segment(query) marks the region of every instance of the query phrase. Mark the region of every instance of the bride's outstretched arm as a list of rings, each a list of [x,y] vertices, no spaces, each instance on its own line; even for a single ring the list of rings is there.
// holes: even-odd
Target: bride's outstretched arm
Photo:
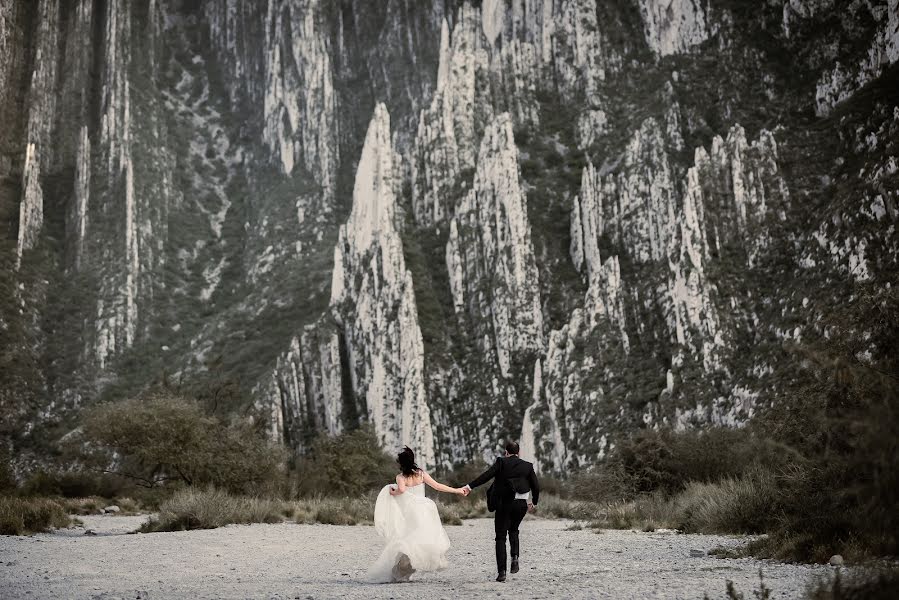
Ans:
[[[431,477],[428,473],[422,471],[424,482],[429,486],[438,491],[456,494],[461,494],[463,493],[461,488],[454,488],[443,484],[438,482]]]

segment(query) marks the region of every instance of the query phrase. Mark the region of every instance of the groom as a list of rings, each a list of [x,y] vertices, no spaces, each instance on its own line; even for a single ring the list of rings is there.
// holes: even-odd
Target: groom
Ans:
[[[515,442],[508,442],[505,447],[505,455],[496,459],[495,463],[482,474],[464,487],[463,492],[466,496],[475,488],[494,478],[494,482],[487,494],[492,494],[495,511],[496,554],[498,573],[497,582],[506,581],[506,538],[508,534],[511,554],[511,573],[517,573],[519,569],[519,526],[527,512],[535,509],[539,496],[539,484],[532,464],[519,458],[519,444]],[[528,501],[528,496],[532,494],[533,502]]]

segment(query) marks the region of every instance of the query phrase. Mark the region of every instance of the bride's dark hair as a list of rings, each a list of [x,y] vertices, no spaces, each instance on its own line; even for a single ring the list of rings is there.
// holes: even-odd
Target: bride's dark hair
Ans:
[[[397,462],[400,466],[402,474],[407,477],[411,477],[420,471],[420,468],[415,464],[414,459],[415,459],[413,451],[408,446],[404,446],[403,450],[397,455]]]

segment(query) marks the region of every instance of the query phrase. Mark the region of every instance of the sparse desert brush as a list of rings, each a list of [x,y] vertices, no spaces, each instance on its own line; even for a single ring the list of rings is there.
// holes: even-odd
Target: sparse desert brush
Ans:
[[[42,498],[25,498],[4,496],[0,498],[0,535],[24,535],[48,531],[52,529],[68,527],[71,521],[63,506],[55,501]]]
[[[175,492],[170,499],[161,504],[159,514],[143,525],[141,531],[146,532],[200,529],[212,529],[230,524],[275,523],[282,521],[282,502],[275,500],[249,497],[233,496],[222,490],[213,489],[184,488]]]
[[[298,523],[318,523],[338,525],[370,524],[373,520],[374,508],[374,497],[365,496],[357,497],[343,497],[317,496],[309,498],[303,498],[286,503],[291,507],[291,517]]]
[[[537,507],[536,515],[543,517],[554,518],[562,518],[588,521],[597,519],[601,516],[604,506],[594,502],[564,499],[554,495],[541,495],[539,504]]]
[[[714,483],[693,482],[686,489],[671,500],[679,524],[678,528],[688,532],[710,533],[739,533],[746,534],[763,533],[776,523],[777,482],[772,473],[759,469],[739,477],[728,477]]]
[[[833,574],[829,574],[810,584],[806,591],[805,598],[809,600],[891,600],[896,597],[896,593],[899,588],[899,570],[894,565],[881,567],[865,567],[849,571],[836,570]]]

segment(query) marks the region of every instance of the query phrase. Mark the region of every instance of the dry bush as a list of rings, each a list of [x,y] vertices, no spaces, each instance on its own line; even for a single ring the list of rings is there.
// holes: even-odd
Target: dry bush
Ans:
[[[41,532],[45,532],[55,528],[64,528],[70,525],[71,521],[63,506],[53,500],[38,498],[24,498],[4,496],[0,498],[0,535],[26,535]]]
[[[373,522],[374,504],[374,496],[354,497],[344,497],[340,498],[325,496],[303,498],[284,503],[284,515],[300,524],[319,523],[341,525],[367,524]]]
[[[114,504],[120,508],[118,515],[134,515],[143,514],[149,511],[138,501],[129,497],[123,497],[112,500],[108,498],[104,498],[93,496],[82,498],[62,498],[57,500],[64,508],[68,514],[80,516],[98,514],[106,507]]]
[[[711,534],[754,534],[767,532],[776,522],[777,481],[771,473],[758,469],[739,478],[727,477],[715,483],[690,483],[683,492],[671,499],[680,522],[678,528],[684,531]]]
[[[805,597],[809,600],[890,600],[894,599],[899,588],[899,570],[893,565],[885,567],[869,567],[857,569],[847,572],[838,569],[833,575],[828,575],[812,583],[806,591]]]
[[[176,491],[169,500],[163,502],[158,515],[152,518],[140,528],[142,532],[173,531],[216,528],[230,524],[273,523],[282,521],[282,505],[279,501],[259,498],[232,496],[225,491],[212,488],[202,489],[190,487]]]

